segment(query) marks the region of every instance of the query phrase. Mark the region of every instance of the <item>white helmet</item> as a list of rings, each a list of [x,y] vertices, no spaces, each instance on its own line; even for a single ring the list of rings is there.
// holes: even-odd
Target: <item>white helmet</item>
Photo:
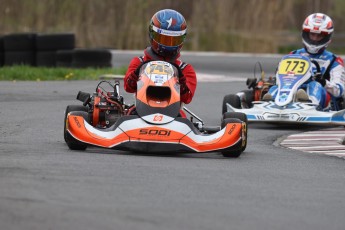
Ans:
[[[331,37],[333,33],[334,29],[332,19],[328,16],[322,13],[315,13],[310,15],[305,19],[305,20],[302,27],[302,40],[308,53],[313,54],[317,54],[323,52],[328,45],[331,41]],[[322,40],[318,41],[311,40],[309,37],[309,33],[324,34],[325,36]]]

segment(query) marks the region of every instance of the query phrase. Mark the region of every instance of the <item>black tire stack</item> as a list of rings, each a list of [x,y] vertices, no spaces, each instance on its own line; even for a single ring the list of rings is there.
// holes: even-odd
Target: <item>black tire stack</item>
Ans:
[[[15,65],[28,65],[35,66],[35,52],[36,46],[35,48],[36,33],[19,33],[17,34],[11,34],[3,36],[4,52],[4,65],[10,66]]]
[[[111,67],[112,65],[112,54],[110,50],[108,49],[75,49],[73,53],[73,56],[72,67],[81,68],[85,68],[89,67],[100,68]]]
[[[38,34],[36,38],[36,65],[39,66],[50,67],[54,67],[58,66],[58,59],[59,61],[59,67],[62,62],[62,66],[69,66],[71,62],[62,56],[58,56],[58,52],[63,52],[61,51],[70,52],[75,48],[75,35],[71,33],[61,33],[59,34]]]
[[[74,49],[72,50],[58,50],[56,54],[56,66],[59,67],[71,67],[72,65]]]
[[[75,49],[75,35],[72,33],[38,34],[34,33],[16,33],[14,34],[10,34],[0,37],[0,66],[24,65],[44,67],[63,67],[86,68],[90,67],[95,68],[99,68],[112,67],[112,54],[111,49],[102,48],[82,49]]]
[[[3,37],[0,37],[0,67],[3,66],[4,62],[4,50]]]

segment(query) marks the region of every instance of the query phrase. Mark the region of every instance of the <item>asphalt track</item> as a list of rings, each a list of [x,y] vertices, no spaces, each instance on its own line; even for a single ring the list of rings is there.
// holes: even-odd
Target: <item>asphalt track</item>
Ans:
[[[312,153],[306,153],[281,147],[278,143],[286,136],[308,131],[320,130],[320,127],[301,126],[249,125],[248,147],[239,159],[225,159],[219,153],[170,155],[141,155],[95,148],[90,148],[85,151],[70,151],[63,140],[63,119],[65,107],[70,104],[80,104],[74,99],[78,90],[94,92],[97,81],[65,81],[63,82],[0,82],[0,229],[122,229],[127,230],[220,229],[256,229],[343,230],[345,225],[345,165],[343,159]],[[221,102],[224,94],[244,89],[244,85],[244,81],[200,82],[194,100],[188,107],[200,116],[208,125],[216,125],[220,123]],[[133,96],[123,93],[127,102],[133,101]]]

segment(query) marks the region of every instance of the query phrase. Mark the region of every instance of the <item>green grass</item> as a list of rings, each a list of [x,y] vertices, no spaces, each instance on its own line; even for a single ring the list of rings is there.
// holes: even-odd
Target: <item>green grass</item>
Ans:
[[[99,75],[110,74],[124,75],[126,71],[126,67],[118,68],[79,68],[81,69],[73,68],[62,68],[34,67],[22,65],[17,66],[8,66],[0,67],[0,81],[44,81],[67,80],[98,80]]]

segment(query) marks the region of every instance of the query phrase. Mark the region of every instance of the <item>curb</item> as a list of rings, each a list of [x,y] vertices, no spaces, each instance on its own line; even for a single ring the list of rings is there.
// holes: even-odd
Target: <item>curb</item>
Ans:
[[[334,156],[345,159],[345,131],[344,127],[337,127],[335,128],[330,128],[296,134],[291,135],[286,137],[285,139],[280,142],[280,146],[304,152]]]

